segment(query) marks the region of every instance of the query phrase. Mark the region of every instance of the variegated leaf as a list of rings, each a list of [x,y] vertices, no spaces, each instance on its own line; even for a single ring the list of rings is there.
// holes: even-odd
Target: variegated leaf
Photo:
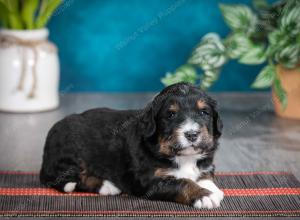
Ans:
[[[300,45],[298,44],[290,44],[288,45],[282,49],[277,51],[274,55],[274,58],[276,62],[280,63],[286,67],[287,68],[294,68],[297,64],[299,62],[300,52]]]
[[[257,17],[248,6],[244,5],[236,4],[220,4],[220,8],[226,23],[232,30],[236,32],[236,31],[246,33],[247,35],[251,34],[255,31],[257,23]]]
[[[180,82],[188,82],[194,84],[195,84],[198,77],[195,68],[189,65],[184,65],[180,67],[173,73],[167,73],[165,77],[161,79],[161,81],[165,86]]]
[[[241,33],[235,33],[233,34],[227,38],[226,43],[225,41],[226,45],[227,51],[226,49],[227,54],[230,58],[235,59],[241,57],[241,56],[249,51],[249,49],[253,47],[253,43],[251,41],[245,34]]]
[[[295,4],[292,4],[288,6],[290,7],[286,9],[283,14],[280,20],[280,24],[282,30],[283,29],[289,32],[288,34],[290,34],[294,35],[300,33],[300,1],[295,1]]]
[[[266,88],[270,87],[273,83],[275,78],[276,73],[276,69],[273,65],[269,65],[265,67],[264,67],[260,73],[257,76],[255,80],[252,84],[251,87],[254,88]]]
[[[286,109],[288,100],[286,92],[283,88],[281,84],[281,83],[280,79],[276,76],[274,80],[273,87],[276,95],[278,99],[281,104],[282,108],[282,110],[285,110]]]
[[[225,54],[225,47],[222,42],[218,36],[219,35],[211,34],[207,34],[209,35],[204,36],[201,41],[199,45],[195,48],[191,56],[188,61],[188,63],[199,66],[203,69],[205,70],[214,69],[218,68],[223,65],[226,61],[227,60]]]
[[[219,69],[214,69],[212,70],[206,70],[203,74],[201,80],[201,88],[205,90],[211,87],[215,82],[218,79],[220,71]]]
[[[247,64],[260,64],[266,61],[266,55],[264,49],[264,47],[259,45],[260,46],[254,46],[247,51],[239,60],[238,62],[240,63]]]

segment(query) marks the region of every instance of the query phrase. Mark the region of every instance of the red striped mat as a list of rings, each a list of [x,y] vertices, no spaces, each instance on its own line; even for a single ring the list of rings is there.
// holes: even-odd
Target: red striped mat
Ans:
[[[61,193],[53,189],[43,187],[39,182],[37,173],[6,171],[0,171],[0,216],[129,216],[133,217],[146,216],[300,216],[300,183],[292,174],[284,172],[259,172],[217,173],[216,177],[217,185],[225,192],[225,198],[220,208],[209,210],[205,209],[199,210],[179,204],[170,202],[154,201],[150,201],[129,196],[101,196],[91,193],[75,193],[67,194]]]

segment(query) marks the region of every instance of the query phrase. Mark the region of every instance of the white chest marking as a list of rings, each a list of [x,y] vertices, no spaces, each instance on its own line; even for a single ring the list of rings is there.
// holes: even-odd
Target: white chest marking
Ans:
[[[173,169],[168,172],[168,176],[169,175],[173,176],[178,179],[182,178],[186,178],[192,180],[192,181],[196,181],[199,177],[201,174],[201,172],[197,166],[197,160],[198,160],[204,157],[202,155],[196,154],[198,155],[180,156],[176,156],[175,159],[175,163],[177,164],[178,168]]]

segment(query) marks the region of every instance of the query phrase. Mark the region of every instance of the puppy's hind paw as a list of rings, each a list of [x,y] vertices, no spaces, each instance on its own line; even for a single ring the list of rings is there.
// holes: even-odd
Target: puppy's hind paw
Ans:
[[[105,180],[99,191],[99,194],[106,196],[109,195],[117,195],[121,193],[121,190],[116,187],[112,182]]]
[[[69,193],[73,192],[75,189],[77,183],[75,182],[70,182],[66,183],[63,190],[65,191],[63,192]]]

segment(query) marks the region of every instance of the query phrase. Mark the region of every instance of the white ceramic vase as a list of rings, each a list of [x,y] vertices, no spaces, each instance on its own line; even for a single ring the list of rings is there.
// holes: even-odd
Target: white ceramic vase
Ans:
[[[58,91],[59,81],[59,61],[56,48],[53,44],[48,41],[49,29],[29,30],[11,30],[1,29],[0,32],[0,111],[17,112],[32,112],[45,111],[57,108],[59,104],[59,95]]]

